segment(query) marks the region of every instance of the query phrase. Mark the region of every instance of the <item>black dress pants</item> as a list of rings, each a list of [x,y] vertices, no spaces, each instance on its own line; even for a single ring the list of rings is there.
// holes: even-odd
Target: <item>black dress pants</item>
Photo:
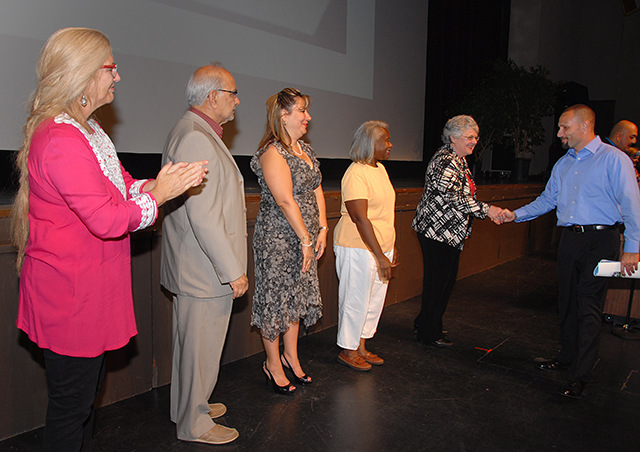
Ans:
[[[596,362],[607,281],[607,278],[593,276],[593,272],[598,262],[602,259],[614,260],[618,255],[620,243],[620,234],[617,229],[599,230],[577,233],[564,229],[559,244],[557,266],[559,293],[558,307],[561,332],[561,350],[556,360],[569,365],[567,376],[568,381],[580,381],[584,383],[588,382],[588,374]]]
[[[442,321],[458,272],[460,250],[442,242],[427,238],[422,234],[418,233],[418,238],[421,246],[424,266],[423,281],[422,304],[421,310],[415,321],[417,329],[417,340],[424,342],[436,341],[442,338]]]
[[[93,450],[92,435],[93,431],[94,411],[93,405],[98,394],[105,376],[105,354],[92,358],[80,358],[61,355],[44,349],[45,369],[48,385],[48,403],[43,441],[43,451],[48,452],[89,452]]]

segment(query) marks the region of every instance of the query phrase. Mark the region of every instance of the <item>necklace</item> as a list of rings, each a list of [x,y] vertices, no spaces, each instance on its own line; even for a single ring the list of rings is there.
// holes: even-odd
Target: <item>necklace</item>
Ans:
[[[302,156],[303,152],[301,148],[300,148],[300,152],[299,153],[295,150],[295,146],[292,146],[293,153],[298,156]],[[301,146],[298,144],[299,147]]]

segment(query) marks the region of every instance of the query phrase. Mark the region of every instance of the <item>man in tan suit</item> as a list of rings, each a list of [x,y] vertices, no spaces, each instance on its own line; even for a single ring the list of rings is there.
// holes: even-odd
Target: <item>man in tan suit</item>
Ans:
[[[163,164],[167,162],[208,160],[209,173],[202,185],[169,203],[165,204],[162,243],[161,284],[173,294],[173,357],[171,391],[171,420],[177,424],[177,437],[181,440],[213,444],[225,444],[238,438],[238,431],[216,423],[212,420],[226,413],[226,407],[220,403],[208,404],[217,380],[221,357],[234,298],[240,297],[248,290],[247,267],[247,240],[244,180],[231,154],[222,140],[222,125],[234,118],[235,109],[239,103],[235,81],[232,75],[216,62],[197,69],[189,81],[186,94],[190,107],[168,135],[163,154]]]

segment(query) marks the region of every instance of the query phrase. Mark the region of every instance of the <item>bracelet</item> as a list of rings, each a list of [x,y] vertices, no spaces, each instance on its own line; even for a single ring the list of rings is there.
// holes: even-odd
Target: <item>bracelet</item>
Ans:
[[[306,233],[300,238],[300,241],[302,246],[311,247],[312,245],[310,234]],[[310,243],[308,244],[301,243],[307,239],[308,239]]]
[[[326,226],[321,226],[320,225],[319,230],[326,230],[328,233],[329,228]]]

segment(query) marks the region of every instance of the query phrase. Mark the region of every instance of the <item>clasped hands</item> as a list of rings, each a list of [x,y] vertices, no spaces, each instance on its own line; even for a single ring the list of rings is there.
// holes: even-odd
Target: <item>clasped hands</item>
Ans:
[[[142,189],[148,192],[154,196],[158,207],[162,206],[166,202],[179,196],[189,189],[200,185],[206,176],[208,170],[205,166],[209,162],[205,160],[190,163],[184,162],[173,163],[169,162],[163,166],[155,179],[148,182]]]
[[[495,224],[500,225],[504,223],[511,222],[515,220],[515,213],[507,209],[503,209],[497,206],[491,205],[489,211],[487,215]]]

